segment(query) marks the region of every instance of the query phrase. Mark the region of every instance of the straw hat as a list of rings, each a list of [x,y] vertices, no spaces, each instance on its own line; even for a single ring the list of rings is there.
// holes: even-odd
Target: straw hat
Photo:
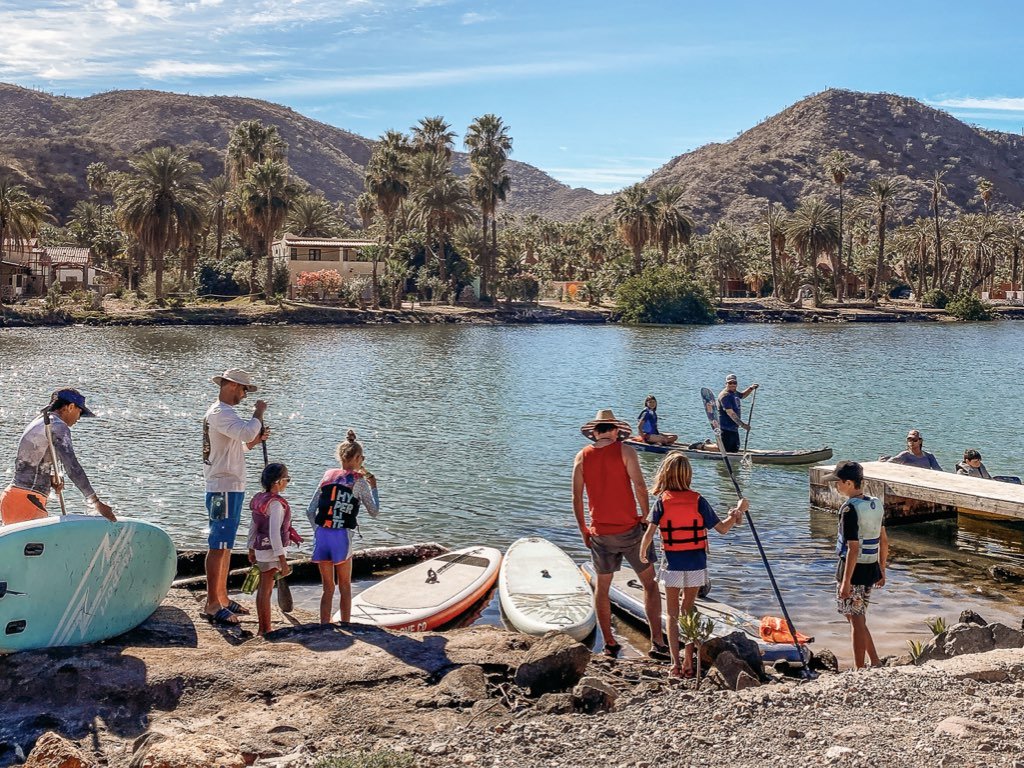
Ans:
[[[212,376],[211,381],[221,387],[225,381],[233,382],[242,385],[248,393],[257,391],[257,387],[253,382],[252,374],[240,369],[228,369],[221,376]]]
[[[602,423],[609,423],[618,426],[618,439],[627,439],[631,433],[631,428],[628,423],[617,418],[611,409],[602,409],[597,412],[595,418],[581,426],[581,433],[589,439],[595,439],[593,433],[595,426]]]

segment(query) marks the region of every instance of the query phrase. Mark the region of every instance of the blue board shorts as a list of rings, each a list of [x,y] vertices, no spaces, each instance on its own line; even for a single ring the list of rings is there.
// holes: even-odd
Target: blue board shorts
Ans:
[[[334,564],[339,564],[348,560],[351,556],[351,544],[350,529],[342,528],[325,528],[317,526],[315,530],[313,554],[311,558],[313,562],[330,562]]]
[[[206,507],[208,512],[209,524],[208,549],[213,550],[230,550],[234,548],[235,540],[240,523],[244,496],[244,492],[207,492],[206,497]]]

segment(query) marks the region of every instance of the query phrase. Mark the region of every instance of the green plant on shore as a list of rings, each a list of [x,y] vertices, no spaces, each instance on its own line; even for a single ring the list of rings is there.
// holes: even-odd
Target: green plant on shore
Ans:
[[[912,640],[914,641],[908,641],[909,651],[912,660],[916,663],[923,654],[924,650],[924,644],[920,641]]]
[[[696,688],[699,689],[701,680],[701,650],[703,643],[710,638],[715,626],[713,620],[709,618],[703,618],[699,612],[694,609],[680,616],[678,620],[682,643],[693,643],[697,663],[696,680]]]
[[[314,768],[412,768],[415,764],[414,758],[410,755],[389,750],[359,753],[343,755],[334,755],[323,759],[314,764]]]
[[[936,636],[946,631],[947,627],[945,620],[941,617],[937,617],[933,618],[929,618],[924,622],[933,635]]]
[[[679,267],[657,267],[646,269],[640,274],[627,279],[618,287],[617,302],[624,323],[653,323],[710,324],[715,323],[716,315],[711,296],[705,288],[694,281]]]
[[[942,289],[934,288],[925,292],[921,298],[921,303],[923,307],[931,307],[941,309],[945,309],[949,301],[949,297]]]
[[[992,306],[971,292],[963,292],[950,300],[946,306],[947,313],[963,321],[985,321],[993,319]]]
[[[47,309],[51,312],[55,312],[60,308],[63,292],[60,283],[55,279],[48,288],[45,302]]]

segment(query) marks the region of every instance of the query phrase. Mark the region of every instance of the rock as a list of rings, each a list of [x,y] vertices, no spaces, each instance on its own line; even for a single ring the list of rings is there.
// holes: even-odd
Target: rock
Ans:
[[[701,660],[703,665],[708,668],[712,666],[720,653],[728,651],[746,663],[748,667],[748,672],[760,681],[766,679],[763,663],[758,645],[744,633],[737,631],[725,636],[712,638],[701,645]]]
[[[477,665],[466,665],[455,669],[445,675],[437,687],[437,695],[446,697],[449,702],[446,706],[470,706],[474,703],[488,698],[487,682],[483,669]]]
[[[37,740],[24,765],[28,768],[91,768],[97,764],[88,757],[74,744],[53,732],[47,732]]]
[[[572,694],[566,693],[546,693],[541,696],[535,705],[535,711],[546,714],[567,714],[573,712],[575,708],[575,701]]]
[[[839,664],[836,656],[830,649],[824,648],[814,652],[809,663],[811,670],[816,671],[835,672],[839,672]]]
[[[451,750],[448,744],[444,742],[435,742],[430,744],[427,750],[428,754],[435,755],[445,755]]]
[[[973,624],[962,624],[958,623],[946,630],[943,649],[946,655],[950,657],[967,654],[979,653],[991,650],[995,647],[991,631],[988,627],[980,626]]]
[[[915,660],[915,664],[919,665],[929,661],[944,659],[948,658],[945,649],[945,643],[947,632],[943,631],[924,644],[921,654]]]
[[[564,633],[555,631],[546,634],[534,644],[516,670],[515,682],[519,687],[529,689],[532,695],[536,696],[548,692],[561,691],[571,687],[581,680],[591,659],[591,651],[585,646]]]
[[[583,712],[590,713],[602,711],[609,711],[613,708],[619,693],[610,685],[597,677],[588,676],[582,678],[572,691],[572,695],[576,708]]]
[[[968,738],[978,738],[991,735],[1000,732],[999,728],[958,716],[952,716],[946,718],[937,725],[934,731],[934,735],[948,735],[959,739]]]
[[[979,626],[985,626],[989,623],[978,614],[972,610],[963,610],[959,617],[958,623],[971,624],[975,624]]]
[[[989,624],[987,628],[991,632],[994,648],[998,649],[1019,648],[1024,647],[1024,631],[1014,629],[1002,623]]]
[[[246,762],[240,752],[226,741],[215,736],[204,734],[194,734],[156,742],[147,749],[143,758],[138,764],[142,768],[245,768]]]
[[[806,736],[805,732],[795,729],[791,728],[786,731],[787,737],[796,739],[799,738],[803,738]]]
[[[903,654],[896,656],[889,656],[885,658],[884,665],[889,667],[904,666],[910,666],[914,664],[914,658],[908,654]]]
[[[837,745],[829,748],[824,755],[829,762],[837,762],[849,760],[855,758],[858,754],[857,750],[847,747]]]
[[[722,689],[734,691],[741,690],[740,685],[744,688],[755,686],[761,684],[756,674],[744,660],[727,650],[723,650],[717,656],[708,671],[707,679]]]
[[[853,724],[840,729],[833,735],[838,739],[853,741],[858,741],[866,739],[871,736],[871,729],[865,725],[859,724]]]
[[[1005,565],[994,565],[989,567],[988,572],[995,580],[1019,583],[1024,583],[1024,568]]]

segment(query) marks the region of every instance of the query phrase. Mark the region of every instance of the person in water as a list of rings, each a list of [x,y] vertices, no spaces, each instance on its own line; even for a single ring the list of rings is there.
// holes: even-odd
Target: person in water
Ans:
[[[838,493],[848,499],[841,507],[837,545],[838,564],[836,574],[837,587],[836,594],[838,612],[846,618],[850,625],[855,667],[860,668],[864,666],[866,655],[872,666],[879,666],[880,662],[866,619],[872,588],[884,586],[888,551],[887,534],[883,523],[884,511],[881,500],[862,494],[863,468],[859,463],[851,461],[839,461],[832,472],[823,477],[826,482],[834,482]]]
[[[651,549],[655,532],[659,532],[665,557],[659,578],[665,589],[668,620],[668,643],[672,661],[670,677],[693,677],[693,646],[689,642],[685,648],[685,658],[681,663],[679,630],[680,596],[684,615],[692,611],[699,591],[708,581],[707,560],[707,531],[712,528],[723,535],[729,532],[749,507],[745,498],[730,510],[724,521],[720,519],[708,501],[690,488],[692,480],[692,466],[683,454],[673,454],[666,457],[656,474],[651,494],[657,498],[651,511],[650,521],[640,547],[640,558],[646,562],[646,553]]]
[[[918,429],[911,429],[907,436],[908,449],[901,452],[887,459],[888,462],[921,468],[943,471],[933,454],[923,450],[923,438]]]
[[[19,443],[12,482],[0,495],[0,516],[5,525],[47,517],[47,498],[51,489],[62,492],[64,484],[53,464],[44,416],[40,415],[31,421],[24,430]],[[43,409],[49,416],[53,448],[59,462],[87,501],[97,512],[110,521],[116,521],[112,508],[99,499],[77,457],[72,443],[71,430],[82,417],[95,417],[94,413],[87,407],[85,398],[77,389],[63,388],[52,393],[49,404]]]
[[[648,395],[645,401],[644,408],[638,416],[637,431],[641,439],[647,443],[657,445],[668,445],[677,441],[678,435],[660,433],[658,429],[657,400],[653,395]]]
[[[621,645],[616,642],[611,627],[610,587],[614,573],[620,570],[624,557],[636,572],[643,588],[645,612],[651,632],[652,644],[649,654],[652,658],[668,660],[668,646],[662,645],[661,600],[652,565],[656,560],[653,549],[646,559],[641,559],[640,546],[649,515],[649,500],[643,475],[635,449],[621,442],[630,432],[629,425],[615,417],[610,409],[599,410],[595,419],[583,425],[580,432],[594,441],[575,456],[572,477],[573,511],[585,547],[590,550],[596,579],[594,603],[598,621],[604,640],[604,655],[615,659],[621,651]],[[588,524],[584,514],[584,493],[586,497],[590,519]]]
[[[250,502],[250,509],[252,513],[248,537],[251,562],[258,566],[260,575],[256,601],[259,635],[263,635],[271,630],[271,615],[270,600],[277,574],[284,578],[290,574],[291,568],[287,561],[287,546],[291,538],[292,527],[290,506],[282,494],[290,480],[287,467],[280,463],[270,463],[263,470],[260,481],[263,491],[254,495]]]
[[[722,442],[727,452],[736,453],[740,451],[740,445],[739,428],[750,431],[750,423],[742,421],[742,408],[741,401],[759,388],[759,384],[754,383],[742,391],[738,391],[738,377],[734,374],[730,374],[726,377],[725,386],[718,396],[719,419],[721,431]]]
[[[376,478],[365,470],[363,448],[355,439],[355,433],[350,431],[349,437],[338,446],[336,454],[340,467],[326,471],[308,506],[307,515],[315,532],[312,560],[317,563],[321,577],[323,590],[320,603],[320,620],[323,625],[331,622],[333,596],[336,588],[339,594],[339,613],[341,622],[349,622],[351,618],[352,533],[357,528],[357,515],[362,505],[373,518],[379,514],[379,500]]]
[[[980,452],[975,449],[967,449],[964,452],[962,461],[956,464],[956,473],[959,474],[988,479],[993,479],[983,462]]]

